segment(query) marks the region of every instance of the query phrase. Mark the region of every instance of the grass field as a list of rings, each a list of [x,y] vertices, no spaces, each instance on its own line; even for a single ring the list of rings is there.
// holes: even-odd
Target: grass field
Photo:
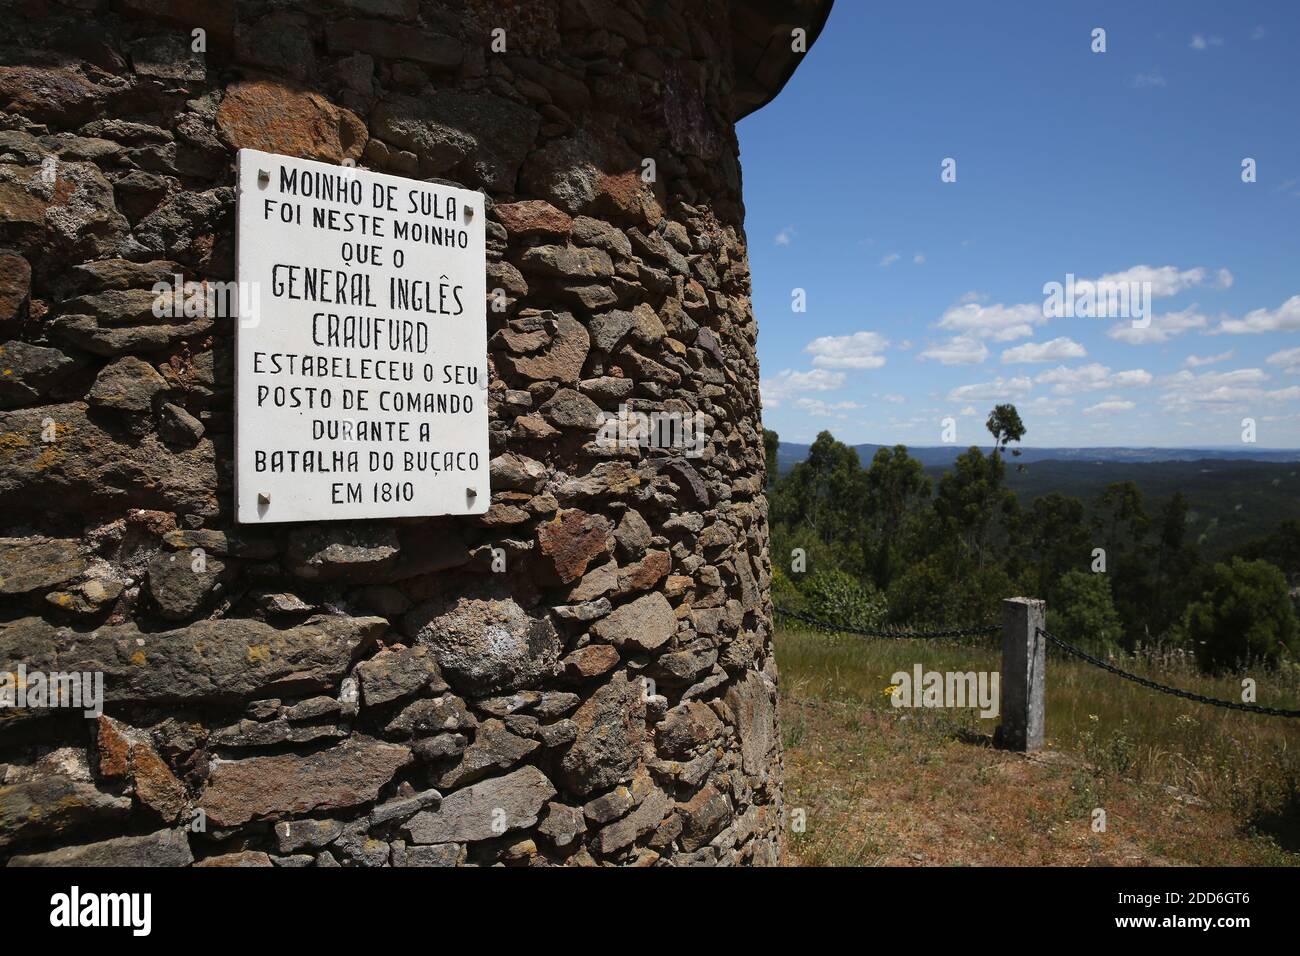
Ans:
[[[885,689],[895,671],[910,671],[915,663],[937,671],[998,671],[997,635],[971,646],[919,641],[889,641],[783,629],[775,638],[781,677],[781,716],[785,763],[788,863],[810,865],[1300,865],[1300,720],[1239,713],[1161,695],[1080,662],[1050,657],[1047,670],[1047,748],[1031,758],[992,747],[995,719],[980,719],[974,710],[893,708]],[[1240,678],[1208,679],[1180,660],[1124,660],[1123,666],[1170,684],[1216,697],[1240,699]],[[1259,704],[1300,708],[1300,681],[1295,670],[1257,675]],[[1094,810],[1106,811],[1105,832],[1094,831]]]

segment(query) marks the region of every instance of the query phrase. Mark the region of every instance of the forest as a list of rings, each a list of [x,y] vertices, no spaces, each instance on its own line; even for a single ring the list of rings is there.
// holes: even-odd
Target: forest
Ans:
[[[1160,494],[1145,493],[1140,480],[1113,481],[1086,498],[1054,491],[1032,497],[1016,493],[1014,478],[1047,464],[1017,462],[1026,428],[1013,404],[990,411],[988,449],[972,446],[934,478],[903,445],[878,448],[869,464],[827,430],[818,435],[805,460],[778,475],[776,432],[764,431],[768,462],[774,604],[854,627],[874,627],[882,624],[959,626],[999,621],[999,601],[1018,594],[1047,600],[1049,631],[1071,643],[1100,654],[1166,648],[1185,650],[1206,674],[1253,666],[1273,667],[1294,657],[1298,645],[1297,606],[1300,578],[1300,519],[1284,516],[1270,530],[1226,548],[1206,548],[1197,532],[1187,495],[1160,482]]]

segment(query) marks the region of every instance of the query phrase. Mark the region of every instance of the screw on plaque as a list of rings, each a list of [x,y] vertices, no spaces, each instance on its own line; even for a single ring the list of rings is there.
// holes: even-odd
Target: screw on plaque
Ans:
[[[464,217],[466,222],[472,221],[474,214],[474,207],[466,205],[464,208]]]
[[[264,169],[260,169],[258,173],[258,179],[259,187],[264,188],[270,183],[270,172]]]
[[[261,505],[269,505],[270,501],[271,501],[270,494],[265,492],[258,492],[258,503]]]
[[[472,498],[477,496],[477,490],[474,488],[466,488],[466,495]]]

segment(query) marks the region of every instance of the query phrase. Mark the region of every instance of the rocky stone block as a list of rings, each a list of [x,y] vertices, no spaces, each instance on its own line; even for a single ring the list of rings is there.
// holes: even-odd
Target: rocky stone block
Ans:
[[[650,651],[662,647],[677,631],[677,621],[671,606],[661,593],[653,592],[619,607],[592,627],[592,633],[601,640],[620,648],[626,646],[636,649]]]
[[[46,852],[18,855],[11,858],[7,865],[13,867],[179,867],[191,865],[193,858],[185,829],[164,830],[145,836],[124,836],[95,843],[64,847]]]
[[[439,694],[448,689],[442,678],[433,654],[426,646],[409,648],[385,649],[357,666],[355,672],[360,684],[363,704],[368,707],[382,705],[421,692]]]
[[[233,149],[248,148],[339,164],[345,159],[357,160],[364,151],[368,135],[365,123],[351,111],[335,105],[318,93],[302,91],[273,80],[239,81],[228,88],[216,116],[217,128]]]
[[[44,846],[73,838],[80,831],[125,823],[132,806],[130,798],[104,792],[91,783],[64,775],[50,773],[8,786],[0,787],[0,849],[36,843]]]
[[[349,808],[372,801],[398,770],[411,760],[411,751],[404,746],[353,737],[338,746],[306,755],[290,754],[259,756],[237,761],[214,761],[205,787],[195,803],[206,811],[210,823],[222,827],[236,826],[255,819],[267,819]]]
[[[15,595],[51,588],[80,576],[88,565],[80,553],[79,542],[73,539],[32,538],[0,538],[0,594]]]
[[[417,844],[440,844],[475,842],[497,838],[508,832],[533,826],[537,821],[540,809],[557,793],[549,781],[536,767],[528,766],[507,775],[487,780],[446,795],[437,809],[420,812],[403,827],[403,831],[410,842]]]
[[[528,612],[511,598],[497,590],[491,590],[445,597],[422,603],[404,617],[404,632],[431,649],[444,675],[458,688],[472,694],[489,694],[526,687],[555,672],[560,650],[559,637],[548,615]]]
[[[561,780],[568,791],[584,796],[630,779],[641,760],[641,751],[645,733],[644,682],[628,678],[626,672],[617,672],[577,709],[572,718],[578,729],[577,739],[560,761]]]
[[[105,700],[110,703],[166,703],[235,700],[274,696],[279,691],[304,693],[335,688],[355,658],[388,628],[385,619],[321,616],[296,627],[281,630],[251,619],[202,620],[179,630],[148,633],[131,624],[103,627],[87,633],[77,633],[28,617],[0,626],[0,669],[12,670],[22,661],[30,670],[74,672],[103,672]]]

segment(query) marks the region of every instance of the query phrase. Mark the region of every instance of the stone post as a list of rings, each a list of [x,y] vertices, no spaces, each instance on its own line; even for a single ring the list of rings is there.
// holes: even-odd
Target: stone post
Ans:
[[[1045,601],[1018,597],[1002,601],[1003,631],[1000,713],[1002,722],[998,731],[999,745],[1011,750],[1034,751],[1041,749],[1044,741],[1045,653],[1046,640],[1038,633],[1045,623]]]

